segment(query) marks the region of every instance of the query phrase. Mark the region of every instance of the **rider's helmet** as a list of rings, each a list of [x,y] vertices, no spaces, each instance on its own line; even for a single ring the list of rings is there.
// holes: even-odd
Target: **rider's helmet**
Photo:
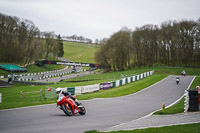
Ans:
[[[61,92],[61,88],[59,87],[56,89],[56,93],[59,94]]]

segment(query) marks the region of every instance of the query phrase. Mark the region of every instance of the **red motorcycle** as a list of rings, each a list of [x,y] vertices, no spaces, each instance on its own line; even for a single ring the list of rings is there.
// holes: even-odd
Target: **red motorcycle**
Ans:
[[[73,116],[71,115],[79,113],[81,115],[85,115],[86,111],[84,106],[80,103],[79,103],[78,107],[75,102],[75,101],[68,96],[61,95],[60,97],[59,95],[57,102],[57,106],[60,106],[60,109],[63,110],[64,113],[68,116]],[[74,97],[76,100],[76,95]]]

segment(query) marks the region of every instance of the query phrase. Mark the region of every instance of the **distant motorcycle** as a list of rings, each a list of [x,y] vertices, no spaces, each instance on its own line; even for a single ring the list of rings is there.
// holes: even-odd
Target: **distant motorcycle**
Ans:
[[[176,79],[177,86],[179,84],[180,80],[180,78],[178,76]]]
[[[181,73],[182,76],[186,76],[186,73],[184,69]]]
[[[57,102],[57,106],[60,106],[60,109],[64,111],[63,112],[68,116],[71,116],[78,113],[81,115],[85,115],[86,111],[85,107],[80,103],[79,103],[78,107],[75,102],[75,101],[68,96],[67,96],[61,95],[63,96],[59,96]],[[76,95],[74,97],[76,100]]]

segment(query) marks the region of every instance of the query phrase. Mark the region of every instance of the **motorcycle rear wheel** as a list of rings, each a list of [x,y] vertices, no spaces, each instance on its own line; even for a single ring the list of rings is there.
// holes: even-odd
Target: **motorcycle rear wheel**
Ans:
[[[78,106],[82,106],[78,108],[82,111],[79,112],[80,115],[85,115],[86,114],[86,110],[84,106],[81,104]]]
[[[68,116],[72,116],[72,109],[70,105],[68,103],[69,109],[67,109],[65,104],[64,104],[61,106],[64,113]]]

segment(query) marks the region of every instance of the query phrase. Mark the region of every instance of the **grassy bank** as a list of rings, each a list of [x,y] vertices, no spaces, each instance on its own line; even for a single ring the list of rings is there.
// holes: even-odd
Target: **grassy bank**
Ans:
[[[50,71],[62,69],[66,67],[67,66],[61,65],[46,65],[43,67],[39,67],[36,65],[31,65],[27,67],[27,73],[32,73],[41,72]]]
[[[94,59],[94,55],[95,53],[98,49],[99,48],[95,45],[91,45],[82,43],[70,42],[65,41],[63,42],[64,44],[64,49],[65,53],[64,54],[64,58],[65,58],[74,62],[92,63],[95,63]]]
[[[194,123],[196,124],[191,124],[179,125],[169,126],[154,128],[140,129],[134,130],[120,131],[106,132],[107,133],[200,133],[200,123]],[[104,133],[104,132],[92,131],[87,131],[85,132],[83,133]]]

